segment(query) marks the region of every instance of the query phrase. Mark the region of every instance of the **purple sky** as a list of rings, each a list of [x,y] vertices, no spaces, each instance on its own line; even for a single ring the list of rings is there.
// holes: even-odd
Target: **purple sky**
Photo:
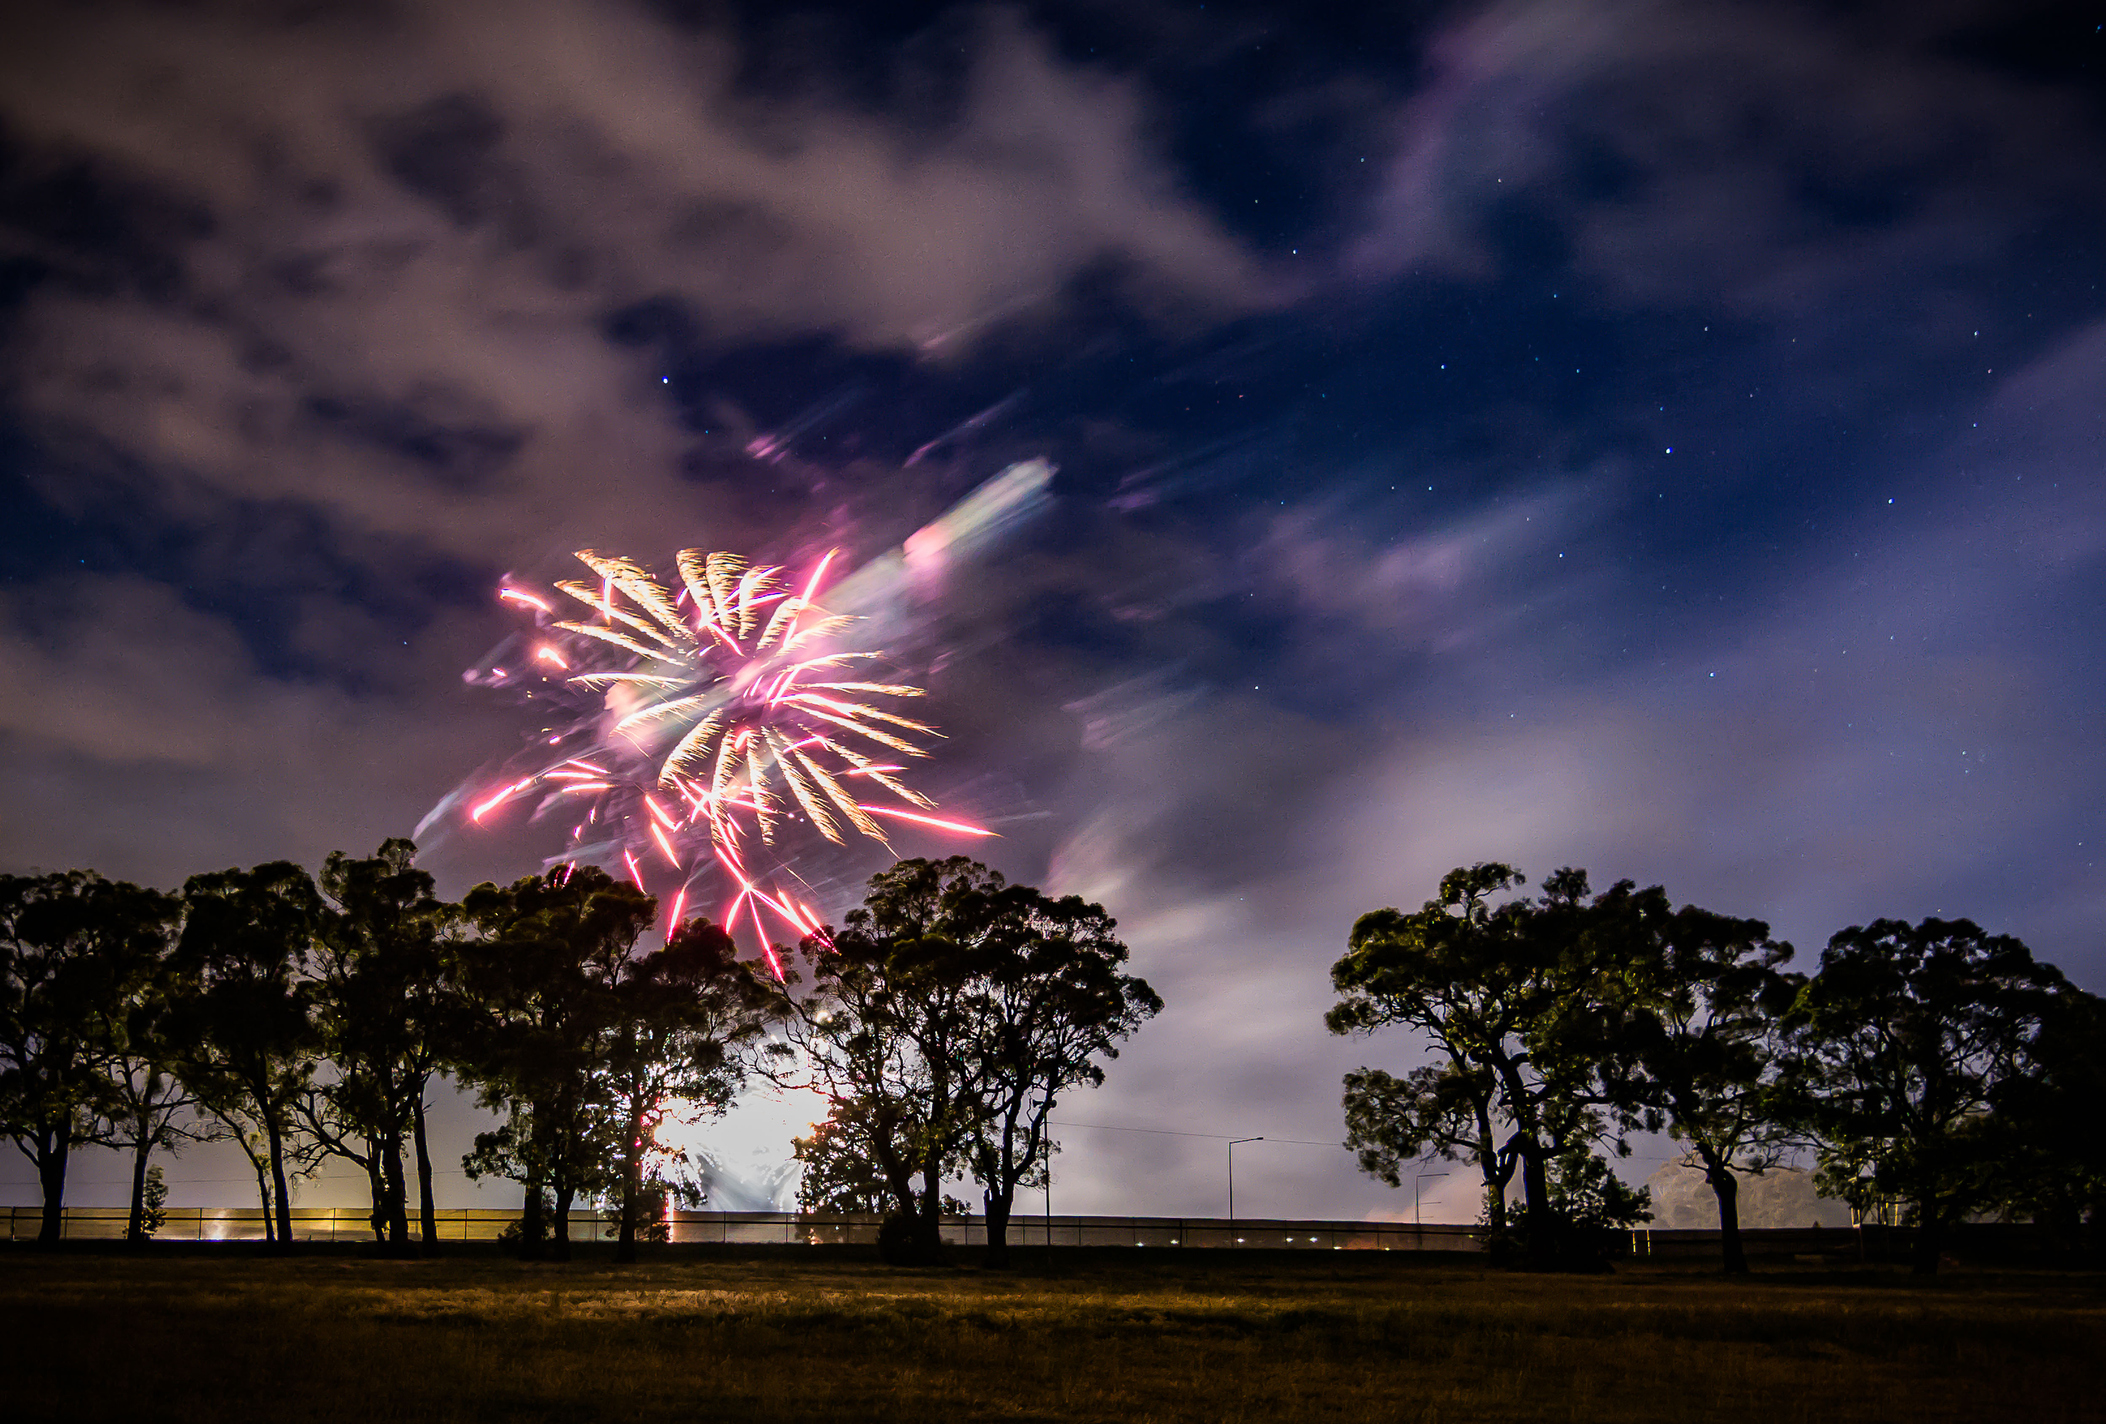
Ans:
[[[1327,970],[1359,912],[1424,900],[1447,867],[1486,858],[1664,884],[1675,899],[1766,919],[1810,961],[1832,931],[1879,916],[1969,915],[2102,990],[2106,526],[2106,39],[2078,6],[1966,3],[1823,6],[1561,0],[1355,8],[1325,20],[1286,4],[849,7],[512,0],[435,5],[111,4],[8,12],[0,46],[0,869],[84,867],[164,886],[224,865],[369,850],[518,745],[521,713],[460,678],[517,624],[489,595],[507,570],[550,577],[571,548],[878,557],[1016,459],[1058,464],[1050,507],[916,601],[898,650],[928,671],[929,713],[950,735],[921,784],[1005,832],[985,857],[1013,876],[1104,902],[1167,1005],[1093,1093],[1062,1108],[1065,1129],[1056,1210],[1219,1212],[1226,1136],[1336,1142],[1341,1072],[1417,1061],[1410,1041],[1329,1038]],[[1411,1211],[1332,1148],[1274,1141],[1237,1150],[1238,1209],[1309,1217]],[[430,847],[444,891],[533,870],[540,845],[498,833]],[[173,1167],[177,1201],[247,1201],[235,1159],[199,1152]],[[851,886],[884,862],[861,850],[813,868]],[[28,1163],[9,1158],[0,1190],[33,1201]]]

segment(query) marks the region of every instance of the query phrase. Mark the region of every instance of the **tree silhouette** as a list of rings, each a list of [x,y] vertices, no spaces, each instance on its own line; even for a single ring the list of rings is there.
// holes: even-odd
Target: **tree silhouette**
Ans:
[[[422,1126],[425,1091],[442,1060],[461,1011],[451,976],[451,943],[462,911],[435,896],[432,876],[414,867],[415,844],[396,837],[385,842],[372,857],[356,859],[334,852],[325,863],[320,885],[329,907],[319,920],[313,991],[322,1042],[334,1076],[305,1095],[303,1119],[327,1151],[363,1166],[371,1183],[376,1236],[399,1252],[408,1250],[407,1190],[403,1158],[406,1138],[414,1141],[418,1172],[421,1236],[427,1253],[437,1247],[431,1166]]]
[[[183,890],[186,918],[175,956],[177,966],[197,988],[172,1014],[171,1030],[184,1046],[178,1073],[204,1106],[237,1138],[258,1174],[270,1239],[281,1246],[291,1241],[288,1163],[295,1158],[295,1110],[314,1073],[320,1045],[304,973],[324,906],[312,880],[302,867],[282,861],[190,877]]]
[[[165,916],[166,932],[158,946],[145,942],[137,973],[127,976],[126,990],[101,1009],[108,1021],[104,1070],[109,1090],[97,1141],[132,1154],[126,1241],[141,1244],[158,1228],[148,1196],[160,1170],[149,1163],[157,1150],[178,1151],[183,1144],[217,1139],[219,1130],[197,1112],[198,1100],[178,1076],[182,1046],[174,1032],[183,1004],[197,992],[197,982],[179,967],[173,954],[181,916],[181,900],[162,895],[156,908]]]
[[[1619,945],[1610,999],[1619,1013],[1611,1020],[1609,1051],[1625,1070],[1624,1081],[1634,1101],[1661,1115],[1671,1136],[1689,1146],[1718,1202],[1723,1270],[1732,1275],[1748,1271],[1738,1215],[1739,1174],[1781,1164],[1793,1144],[1776,1098],[1777,1024],[1804,980],[1781,971],[1792,947],[1772,940],[1764,921],[1725,917],[1689,905],[1670,913],[1664,892],[1657,887],[1597,905],[1609,922],[1600,929]]]
[[[979,893],[1000,886],[999,876],[962,858],[943,862],[903,861],[871,878],[867,900],[832,939],[808,938],[802,946],[813,976],[814,993],[796,1001],[792,1037],[816,1078],[826,1086],[843,1133],[868,1147],[907,1227],[900,1245],[908,1258],[933,1261],[940,1253],[944,1179],[963,1167],[966,1145],[978,1122],[976,1028],[965,963],[981,931]]]
[[[36,1166],[44,1205],[38,1242],[56,1244],[63,1230],[63,1200],[68,1163],[74,1146],[97,1138],[97,1125],[117,1100],[107,1073],[111,1056],[123,1047],[121,1006],[160,964],[174,918],[168,896],[79,870],[39,876],[0,876],[0,1127]]]
[[[621,977],[637,941],[655,917],[656,902],[632,884],[615,880],[596,867],[582,866],[524,878],[505,888],[487,882],[470,891],[462,904],[477,933],[461,942],[457,961],[470,1024],[460,1052],[460,1066],[486,1106],[505,1110],[508,1121],[479,1138],[464,1165],[472,1176],[499,1174],[523,1184],[522,1250],[536,1255],[546,1243],[558,1260],[569,1257],[569,1212],[576,1197],[610,1186],[613,1169],[595,1132],[610,1047],[608,991]]]
[[[881,1190],[906,1220],[909,1255],[930,1260],[939,1249],[945,1177],[968,1172],[981,1184],[987,1216],[989,1265],[1006,1263],[1007,1225],[1017,1191],[1043,1169],[1048,1118],[1063,1092],[1102,1082],[1102,1061],[1162,1004],[1146,983],[1121,971],[1128,955],[1101,906],[1045,896],[963,856],[940,861],[906,860],[872,878],[868,897],[833,941],[807,940],[817,992],[798,1003],[797,1040],[834,1099],[829,1119],[801,1147],[822,1195],[833,1201],[866,1201]],[[859,1170],[843,1158],[864,1153],[868,1166]]]
[[[1442,1063],[1415,1068],[1400,1078],[1380,1069],[1365,1067],[1345,1074],[1343,1101],[1349,1147],[1356,1152],[1361,1170],[1392,1187],[1401,1187],[1404,1166],[1429,1157],[1476,1163],[1480,1167],[1487,1224],[1497,1233],[1506,1230],[1505,1198],[1518,1158],[1501,1150],[1498,1129],[1498,1084],[1489,1070],[1451,1057]]]
[[[799,1180],[799,1208],[807,1214],[883,1214],[911,1196],[911,1174],[899,1184],[887,1182],[880,1165],[878,1145],[869,1138],[871,1115],[855,1106],[836,1103],[827,1118],[814,1125],[811,1135],[793,1141],[793,1156],[803,1166]]]
[[[678,927],[661,950],[621,963],[605,986],[608,1041],[601,1088],[606,1149],[613,1163],[619,1213],[617,1262],[635,1261],[641,1204],[664,1193],[647,1172],[653,1134],[670,1099],[682,1099],[700,1109],[722,1113],[744,1080],[764,1030],[779,1010],[780,1000],[753,966],[738,960],[735,942],[723,927],[699,916]]]
[[[1007,1265],[1007,1231],[1018,1187],[1036,1183],[1045,1169],[1048,1120],[1062,1093],[1103,1082],[1103,1061],[1117,1056],[1117,1044],[1163,1007],[1147,982],[1121,972],[1128,948],[1114,936],[1115,922],[1101,907],[1071,896],[1055,900],[1026,885],[996,889],[979,912],[989,928],[972,955],[980,1067],[977,1129],[968,1141],[968,1161],[983,1190],[987,1227],[987,1264]]]
[[[1885,1197],[1903,1203],[1914,1231],[1912,1267],[1917,1274],[1935,1273],[1947,1228],[2000,1195],[1992,1114],[2004,1090],[2036,1068],[2037,1037],[2065,980],[2014,937],[1988,934],[1970,921],[1929,918],[1915,924],[1890,919],[1844,930],[1831,939],[1816,974],[1801,990],[1786,1021],[1793,1038],[1788,1073],[1801,1120],[1819,1141],[1821,1186],[1863,1210]]]
[[[1401,1080],[1366,1069],[1346,1081],[1350,1142],[1380,1174],[1400,1147],[1470,1156],[1478,1162],[1485,1192],[1485,1215],[1496,1242],[1507,1228],[1506,1185],[1517,1172],[1523,1185],[1522,1233],[1528,1259],[1540,1267],[1584,1262],[1597,1250],[1585,1225],[1615,1223],[1643,1210],[1643,1199],[1620,1193],[1581,1161],[1603,1137],[1632,1123],[1639,1115],[1603,1050],[1609,1027],[1602,995],[1617,947],[1601,930],[1605,903],[1629,893],[1622,884],[1590,904],[1585,872],[1566,868],[1548,877],[1540,901],[1512,894],[1525,878],[1508,864],[1483,863],[1449,872],[1437,897],[1409,915],[1391,907],[1361,916],[1331,974],[1341,1000],[1325,1017],[1331,1032],[1345,1034],[1401,1025],[1423,1032],[1447,1061],[1432,1076]],[[1380,1115],[1392,1108],[1408,1115],[1385,1123]],[[1588,1220],[1575,1219],[1570,1203],[1584,1207]]]
[[[1990,1153],[2000,1183],[1995,1193],[2005,1208],[2030,1217],[2064,1248],[2081,1250],[2095,1262],[2106,1255],[2106,999],[2066,986],[2054,994],[2029,1049],[2030,1071],[2005,1077],[1994,1090]]]

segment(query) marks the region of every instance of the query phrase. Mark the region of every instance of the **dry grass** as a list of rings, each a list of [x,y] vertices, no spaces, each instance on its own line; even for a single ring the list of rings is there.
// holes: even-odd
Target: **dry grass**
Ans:
[[[8,1360],[0,1410],[10,1421],[397,1420],[960,1420],[1533,1420],[1638,1421],[2072,1420],[2105,1418],[2106,1291],[2097,1277],[1957,1274],[1925,1287],[1884,1272],[1763,1276],[1732,1284],[1691,1271],[1635,1270],[1593,1279],[1507,1275],[1396,1256],[1126,1255],[1027,1260],[1016,1272],[903,1271],[816,1250],[685,1258],[620,1271],[596,1262],[527,1266],[492,1257],[412,1264],[349,1259],[0,1255],[0,1335]]]

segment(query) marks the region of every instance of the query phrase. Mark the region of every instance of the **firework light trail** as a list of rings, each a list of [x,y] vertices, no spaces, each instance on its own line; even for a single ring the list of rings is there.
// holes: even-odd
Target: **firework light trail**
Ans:
[[[418,833],[451,811],[482,828],[519,814],[568,823],[567,848],[555,861],[608,863],[673,906],[673,921],[712,880],[729,895],[719,920],[736,934],[749,920],[773,971],[782,973],[768,934],[770,920],[799,938],[825,930],[814,908],[782,889],[769,854],[802,827],[839,846],[853,834],[887,845],[885,820],[973,838],[995,833],[964,820],[929,815],[935,802],[900,778],[908,761],[924,758],[937,729],[898,710],[925,690],[872,674],[883,652],[848,644],[849,630],[883,617],[900,583],[992,540],[1042,502],[1051,467],[1036,461],[1004,472],[890,554],[828,589],[838,556],[832,551],[804,570],[752,565],[732,553],[683,550],[666,578],[627,558],[582,549],[574,556],[591,576],[542,587],[508,579],[496,597],[535,622],[524,651],[468,679],[528,688],[574,714],[547,727],[535,758],[493,782],[455,792],[426,817]]]

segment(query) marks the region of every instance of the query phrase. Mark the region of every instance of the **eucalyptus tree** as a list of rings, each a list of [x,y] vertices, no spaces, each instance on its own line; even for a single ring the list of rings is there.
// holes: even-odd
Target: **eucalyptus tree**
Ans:
[[[742,960],[727,929],[699,916],[677,927],[660,950],[622,961],[605,983],[608,1036],[599,1097],[604,1115],[603,1138],[611,1161],[619,1216],[617,1262],[633,1262],[641,1223],[638,1210],[659,1184],[651,1180],[652,1138],[670,1103],[678,1101],[703,1114],[722,1114],[743,1084],[756,1056],[765,1051],[764,1032],[777,1016],[782,1002],[762,970]]]
[[[1062,1094],[1099,1083],[1120,1042],[1162,1007],[1147,983],[1122,971],[1129,954],[1104,909],[1073,896],[1055,899],[962,856],[939,861],[905,860],[871,878],[868,895],[837,937],[806,941],[816,991],[798,1002],[794,1038],[834,1101],[829,1118],[801,1147],[818,1194],[836,1206],[886,1196],[908,1224],[909,1254],[927,1260],[939,1249],[945,1179],[970,1174],[983,1188],[990,1265],[1006,1261],[1007,1228],[1016,1193],[1043,1169],[1048,1120]]]
[[[2005,1078],[1994,1093],[1992,1150],[2000,1181],[1995,1194],[2003,1209],[2030,1219],[2064,1250],[2081,1250],[2095,1262],[2106,1258],[2106,1000],[2069,986],[2056,993],[2029,1048],[2030,1071]]]
[[[898,1181],[888,1180],[880,1160],[880,1143],[874,1140],[871,1115],[856,1104],[836,1101],[825,1118],[814,1125],[808,1136],[793,1140],[793,1156],[800,1165],[798,1197],[800,1211],[810,1214],[882,1215],[912,1196],[911,1173],[902,1169]],[[895,1165],[903,1159],[895,1152]]]
[[[1394,1025],[1424,1033],[1444,1060],[1431,1074],[1404,1083],[1366,1067],[1345,1080],[1349,1143],[1385,1180],[1395,1181],[1392,1159],[1405,1154],[1467,1155],[1477,1163],[1483,1188],[1485,1221],[1497,1240],[1507,1229],[1507,1186],[1522,1169],[1530,1205],[1548,1204],[1543,1158],[1533,1150],[1534,1119],[1528,1094],[1507,1095],[1506,1075],[1526,1060],[1521,1042],[1552,989],[1521,932],[1526,902],[1510,896],[1526,879],[1510,865],[1485,863],[1451,871],[1441,882],[1438,896],[1413,913],[1387,908],[1362,915],[1349,933],[1348,952],[1331,969],[1340,1000],[1325,1017],[1333,1034],[1369,1033]]]
[[[809,937],[802,945],[812,976],[812,992],[794,1001],[790,1038],[831,1100],[837,1135],[866,1146],[905,1226],[903,1255],[928,1261],[940,1254],[945,1180],[963,1170],[969,1142],[978,1126],[980,1074],[973,986],[963,964],[986,927],[978,920],[984,895],[1002,883],[996,874],[961,857],[941,862],[905,860],[871,878],[865,904],[850,912],[838,935]]]
[[[1355,1153],[1361,1170],[1393,1188],[1401,1187],[1406,1166],[1428,1158],[1470,1162],[1479,1167],[1486,1222],[1496,1233],[1506,1230],[1505,1200],[1519,1158],[1501,1150],[1498,1082],[1489,1069],[1450,1057],[1441,1062],[1419,1066],[1399,1076],[1379,1068],[1363,1067],[1345,1074],[1343,1100],[1348,1145]]]
[[[1417,1030],[1441,1057],[1431,1071],[1402,1079],[1368,1068],[1346,1078],[1348,1143],[1376,1173],[1391,1181],[1404,1155],[1466,1155],[1480,1167],[1487,1223],[1498,1240],[1507,1228],[1506,1186],[1518,1174],[1523,1190],[1522,1234],[1530,1261],[1541,1266],[1566,1263],[1589,1250],[1574,1228],[1577,1207],[1595,1224],[1615,1224],[1643,1211],[1642,1198],[1622,1190],[1593,1157],[1593,1144],[1639,1121],[1621,1066],[1609,1057],[1609,988],[1620,945],[1604,931],[1605,908],[1630,893],[1624,884],[1590,901],[1586,873],[1566,868],[1548,877],[1539,900],[1514,893],[1526,879],[1508,864],[1483,863],[1449,872],[1437,897],[1410,914],[1390,907],[1361,916],[1331,974],[1340,998],[1325,1020],[1334,1034],[1369,1033],[1392,1026]]]
[[[1975,1210],[1996,1204],[2004,1193],[1998,1106],[2020,1083],[2041,1069],[2041,1035],[2068,985],[2058,970],[2037,961],[2015,937],[1989,934],[1970,921],[1929,918],[1915,924],[1890,919],[1847,929],[1831,938],[1815,975],[1801,989],[1786,1020],[1792,1043],[1787,1073],[1803,1124],[1819,1144],[1821,1186],[1863,1210],[1882,1200],[1899,1200],[1914,1231],[1912,1267],[1919,1275],[1936,1272],[1946,1231]]]
[[[0,1128],[36,1166],[43,1204],[38,1241],[54,1244],[62,1235],[65,1180],[73,1148],[98,1138],[98,1125],[119,1100],[107,1073],[112,1056],[123,1048],[123,1018],[112,1009],[129,1002],[163,959],[176,914],[169,896],[77,870],[36,876],[0,876]]]
[[[126,1241],[137,1245],[147,1241],[157,1226],[149,1191],[158,1171],[150,1162],[156,1151],[176,1152],[189,1143],[217,1140],[224,1131],[202,1112],[197,1097],[178,1075],[184,1048],[177,1032],[184,1004],[197,992],[196,980],[176,963],[172,954],[181,901],[165,896],[169,933],[161,949],[128,983],[128,991],[104,1006],[109,1021],[104,1073],[109,1088],[97,1140],[131,1155]]]
[[[407,839],[390,838],[369,858],[333,853],[324,864],[320,887],[328,906],[319,919],[312,988],[323,1045],[334,1075],[305,1094],[303,1118],[328,1151],[365,1167],[372,1187],[375,1231],[396,1250],[408,1250],[408,1214],[404,1146],[414,1147],[420,1202],[420,1234],[426,1252],[436,1249],[435,1200],[424,1116],[426,1092],[456,1033],[461,1010],[451,971],[452,946],[462,911],[435,895],[433,877],[415,866],[415,845]]]
[[[1686,1144],[1717,1200],[1723,1269],[1731,1275],[1748,1270],[1737,1211],[1740,1176],[1781,1165],[1796,1143],[1778,1098],[1779,1022],[1805,980],[1784,971],[1792,946],[1773,940],[1764,921],[1723,916],[1689,905],[1671,913],[1658,887],[1601,907],[1611,920],[1604,928],[1622,948],[1616,967],[1610,1053],[1629,1070],[1623,1080],[1633,1101],[1660,1117],[1672,1137]]]
[[[617,1039],[611,991],[624,977],[638,941],[655,918],[657,902],[634,885],[592,866],[562,867],[502,887],[487,882],[470,891],[462,904],[474,932],[461,939],[456,958],[465,1012],[458,1067],[485,1105],[506,1112],[506,1122],[479,1137],[464,1165],[472,1176],[500,1174],[523,1185],[522,1249],[536,1255],[547,1245],[560,1260],[569,1255],[569,1212],[576,1197],[615,1186],[613,1165],[602,1150],[606,1079]]]
[[[1116,1057],[1119,1043],[1162,1009],[1162,1000],[1144,980],[1122,972],[1130,951],[1113,933],[1117,924],[1102,907],[1073,896],[1054,899],[1027,885],[998,885],[990,892],[972,889],[952,914],[959,920],[976,920],[986,927],[959,968],[969,973],[977,1024],[978,1095],[976,1129],[967,1141],[967,1159],[984,1195],[988,1265],[1007,1264],[1007,1229],[1019,1187],[1038,1184],[1046,1167],[1048,1121],[1063,1093],[1103,1083],[1105,1061]]]
[[[183,887],[184,924],[174,957],[176,968],[196,985],[171,1016],[170,1031],[180,1046],[179,1077],[240,1144],[258,1177],[270,1240],[281,1245],[291,1241],[289,1170],[302,1156],[296,1136],[298,1106],[314,1075],[322,1045],[305,976],[325,909],[309,872],[288,861],[192,876]]]

